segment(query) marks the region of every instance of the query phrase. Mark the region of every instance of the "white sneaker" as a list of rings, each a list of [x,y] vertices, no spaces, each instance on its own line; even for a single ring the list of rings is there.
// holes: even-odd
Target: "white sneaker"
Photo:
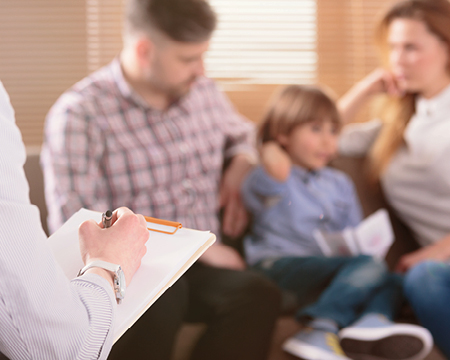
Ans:
[[[433,340],[429,331],[421,326],[409,324],[397,324],[390,321],[382,315],[374,314],[367,314],[351,326],[343,329],[339,332],[340,343],[345,353],[355,360],[422,360],[428,355],[433,346]]]
[[[283,350],[302,359],[309,360],[352,360],[346,357],[339,344],[339,340],[336,334],[327,331],[308,328],[302,330],[287,340],[283,345]]]

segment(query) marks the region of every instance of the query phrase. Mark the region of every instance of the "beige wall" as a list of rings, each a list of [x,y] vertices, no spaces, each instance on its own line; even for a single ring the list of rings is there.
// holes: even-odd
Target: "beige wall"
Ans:
[[[62,0],[0,0],[0,77],[10,95],[12,103],[15,109],[17,122],[22,132],[25,143],[36,145],[41,144],[43,120],[47,111],[62,91],[87,74],[85,31],[85,10],[84,1]]]

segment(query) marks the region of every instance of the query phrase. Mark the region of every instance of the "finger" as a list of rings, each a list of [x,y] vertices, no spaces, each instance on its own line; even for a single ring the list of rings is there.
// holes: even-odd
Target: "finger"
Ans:
[[[139,223],[146,228],[147,228],[147,222],[144,217],[143,215],[139,214],[137,214],[138,220],[139,218]]]
[[[223,214],[222,223],[222,230],[225,235],[230,235],[230,214],[229,207],[230,209],[230,204],[228,203],[229,204],[225,205]]]
[[[113,219],[114,221],[119,219],[121,217],[127,214],[135,214],[129,208],[125,207],[120,207],[114,211],[113,214]]]
[[[386,88],[386,91],[389,95],[394,96],[402,96],[403,92],[399,87],[395,78],[392,74],[393,73],[386,73],[384,80]]]
[[[399,272],[403,272],[402,273],[406,271],[408,267],[409,259],[411,255],[409,253],[408,255],[404,255],[399,258],[401,259],[399,259],[395,269]]]
[[[102,228],[99,224],[92,219],[89,219],[80,224],[79,229],[78,228],[79,235],[86,236],[95,232]]]
[[[113,211],[111,221],[111,227],[118,219],[118,218],[122,216],[129,211],[131,212],[132,211],[125,207],[121,207]],[[103,221],[102,221],[98,223],[99,225],[102,229],[104,228]]]
[[[126,223],[130,221],[130,220],[134,221],[133,217],[136,217],[136,214],[128,208],[126,207],[120,207],[113,212],[112,225],[116,225],[116,226],[120,223]]]
[[[403,262],[399,264],[398,268],[398,272],[403,273],[405,273],[409,268],[409,264],[407,262]]]
[[[403,266],[404,264],[404,270],[405,272],[409,270],[411,268],[418,263],[422,261],[422,256],[418,255],[413,255],[415,256],[410,256],[406,259],[405,260]]]
[[[384,72],[382,77],[381,79],[383,83],[384,89],[385,92],[389,94],[392,93],[395,88],[392,77],[389,73],[385,72]]]
[[[247,264],[243,261],[241,261],[240,268],[240,270],[245,270],[247,268]]]
[[[234,236],[234,224],[236,220],[237,205],[236,203],[237,201],[235,197],[229,197],[227,203],[224,208],[223,223],[223,231],[226,235],[233,236]]]
[[[144,216],[140,214],[138,214],[137,217],[138,217],[140,226],[142,226],[145,230],[145,232],[142,238],[143,243],[144,245],[146,244],[150,237],[150,233],[148,230],[148,225],[146,220]]]
[[[225,207],[227,206],[228,194],[227,188],[223,184],[220,186],[219,197],[219,206],[221,207]]]
[[[238,252],[236,250],[235,255],[234,268],[237,270],[243,270],[246,268],[246,264],[244,260]]]
[[[395,82],[391,81],[387,86],[387,93],[391,96],[397,97],[402,95],[402,91],[400,90]]]
[[[144,257],[148,250],[146,246],[144,245],[142,248],[140,255],[141,260],[143,257]]]
[[[142,237],[142,241],[145,248],[145,245],[148,241],[150,238],[150,232],[145,225],[145,232]]]
[[[403,273],[405,272],[405,268],[403,264],[402,264],[400,260],[395,267],[394,271],[397,273]]]
[[[239,236],[245,229],[247,227],[248,221],[248,214],[245,208],[241,202],[239,204],[238,214],[236,215],[235,236]]]

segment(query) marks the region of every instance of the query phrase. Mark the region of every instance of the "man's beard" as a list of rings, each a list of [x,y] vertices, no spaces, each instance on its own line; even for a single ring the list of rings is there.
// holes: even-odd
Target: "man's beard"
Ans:
[[[189,93],[191,89],[197,78],[195,75],[188,80],[182,83],[177,86],[170,89],[168,89],[168,94],[170,98],[174,102],[178,100]]]

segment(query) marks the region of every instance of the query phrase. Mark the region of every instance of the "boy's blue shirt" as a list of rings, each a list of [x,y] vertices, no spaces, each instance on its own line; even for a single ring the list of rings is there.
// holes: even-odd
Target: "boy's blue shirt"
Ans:
[[[313,236],[313,229],[322,229],[328,231],[335,231],[342,230],[348,226],[355,227],[362,219],[361,206],[353,183],[347,175],[338,170],[328,167],[312,172],[294,165],[288,178],[285,182],[280,182],[271,177],[261,165],[255,168],[245,180],[241,191],[244,203],[253,216],[253,223],[252,234],[245,239],[244,244],[247,262],[252,265],[262,260],[270,258],[317,256],[323,255]]]

